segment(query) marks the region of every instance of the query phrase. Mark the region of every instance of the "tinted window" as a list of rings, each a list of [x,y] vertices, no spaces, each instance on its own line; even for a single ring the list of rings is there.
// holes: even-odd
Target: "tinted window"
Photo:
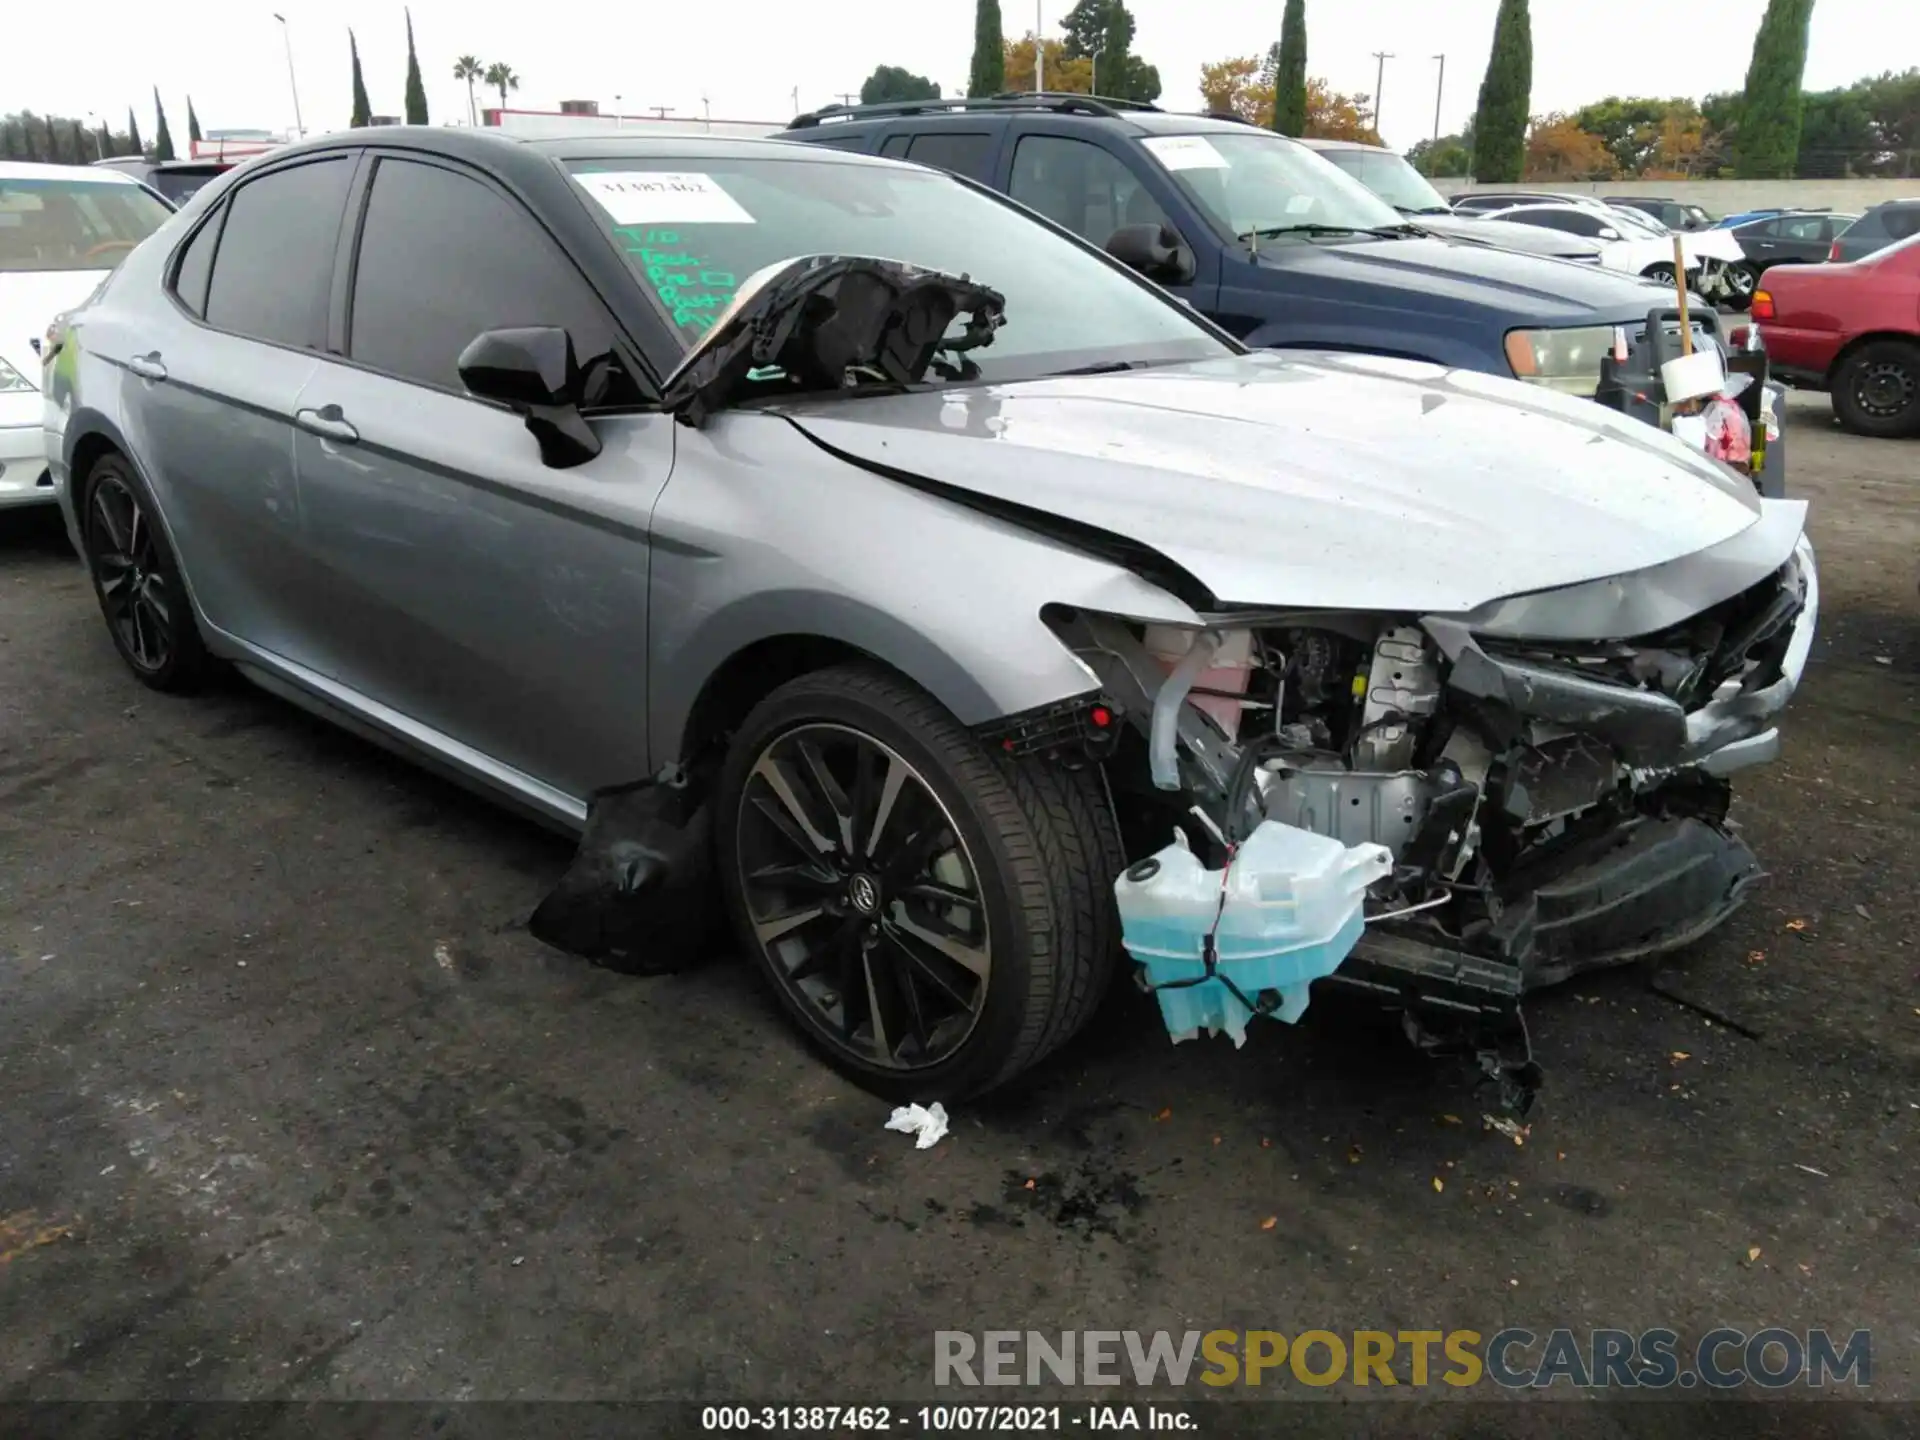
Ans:
[[[222,216],[216,212],[194,233],[179,261],[174,282],[175,293],[182,303],[196,315],[204,315],[214,250]]]
[[[913,137],[909,135],[897,133],[886,138],[882,145],[879,153],[883,156],[893,158],[903,158],[906,154]]]
[[[1010,192],[1013,198],[1102,247],[1115,230],[1128,225],[1166,222],[1166,214],[1132,171],[1112,153],[1085,141],[1047,136],[1027,136],[1018,142],[1013,162]]]
[[[1782,219],[1776,222],[1778,234],[1782,239],[1805,242],[1819,241],[1826,229],[1827,219],[1823,216],[1801,216]]]
[[[863,134],[847,134],[813,140],[808,142],[822,145],[832,148],[861,152],[866,151],[868,136]]]
[[[519,205],[475,179],[434,165],[382,158],[370,189],[354,276],[348,351],[353,360],[399,377],[450,390],[463,390],[455,362],[468,344],[485,330],[521,326],[563,326],[572,337],[582,367],[611,353],[614,329],[602,306],[551,239]],[[620,394],[596,396],[600,404],[629,403],[633,396],[622,380]]]
[[[1779,222],[1775,220],[1767,220],[1741,226],[1736,230],[1739,236],[1756,239],[1775,239],[1779,233]]]
[[[1602,218],[1585,212],[1570,210],[1543,210],[1519,213],[1507,218],[1576,235],[1597,238],[1603,228],[1608,228]]]
[[[1895,239],[1902,239],[1920,232],[1920,207],[1890,207],[1882,212],[1883,225],[1886,232]]]
[[[1826,216],[1823,231],[1822,238],[1830,240],[1848,229],[1857,217],[1850,215],[1841,214]]]
[[[159,228],[172,212],[140,186],[118,179],[85,180],[0,177],[0,271],[84,271],[113,269],[135,245]]]
[[[209,324],[243,335],[285,345],[318,349],[323,345],[336,246],[352,166],[345,156],[274,171],[242,186],[232,195],[214,263],[205,316]]]
[[[986,179],[994,145],[994,136],[984,133],[942,131],[913,135],[905,156],[910,161],[978,179]]]

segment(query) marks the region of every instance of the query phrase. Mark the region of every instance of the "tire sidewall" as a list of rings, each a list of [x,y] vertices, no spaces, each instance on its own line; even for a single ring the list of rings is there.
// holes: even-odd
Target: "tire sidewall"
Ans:
[[[1847,357],[1837,370],[1832,387],[1832,396],[1836,413],[1846,428],[1869,437],[1895,439],[1920,434],[1920,399],[1910,401],[1904,413],[1890,420],[1866,414],[1855,403],[1853,395],[1857,370],[1890,355],[1903,363],[1920,382],[1920,347],[1897,341],[1876,341],[1863,346]]]
[[[757,706],[732,740],[721,772],[715,817],[716,862],[734,934],[769,987],[815,1050],[866,1088],[891,1098],[926,1100],[963,1097],[989,1085],[998,1077],[1024,1026],[1035,943],[1050,943],[1052,936],[1035,936],[1024,908],[1014,903],[1014,864],[970,789],[933,746],[889,710],[819,682],[834,671],[790,682]],[[986,1002],[971,1033],[953,1055],[926,1069],[902,1072],[863,1061],[830,1044],[814,1014],[774,970],[774,962],[752,933],[738,854],[739,806],[750,769],[773,739],[812,722],[850,727],[893,749],[912,765],[946,808],[972,858],[988,920],[991,964]],[[983,753],[985,764],[999,763]]]
[[[76,508],[83,545],[83,556],[93,589],[114,648],[128,668],[142,682],[161,691],[184,688],[197,678],[202,668],[201,644],[192,603],[150,489],[132,465],[118,455],[107,455],[92,466],[78,492]],[[129,655],[121,637],[110,621],[95,555],[93,497],[101,480],[110,476],[127,488],[143,511],[145,522],[153,528],[156,558],[175,611],[171,653],[164,665],[152,670],[141,666]]]

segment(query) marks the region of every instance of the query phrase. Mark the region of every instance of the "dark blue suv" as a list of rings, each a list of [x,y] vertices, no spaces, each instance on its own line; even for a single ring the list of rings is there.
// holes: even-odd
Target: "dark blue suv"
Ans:
[[[1120,101],[1073,95],[1039,95],[827,108],[795,118],[780,138],[897,158],[948,170],[1009,196],[1133,266],[1251,345],[1371,351],[1522,379],[1577,396],[1593,396],[1615,325],[1637,346],[1665,292],[1632,276],[1432,236],[1313,151],[1267,130],[1228,118],[1181,115]],[[1703,301],[1694,330],[1720,338],[1719,317]]]

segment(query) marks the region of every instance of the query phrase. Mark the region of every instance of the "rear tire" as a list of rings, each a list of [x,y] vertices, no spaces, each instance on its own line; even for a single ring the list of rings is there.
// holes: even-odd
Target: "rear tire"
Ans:
[[[1118,922],[1110,885],[1121,864],[1119,840],[1096,770],[1071,773],[1039,761],[1013,760],[987,747],[932,698],[878,667],[842,666],[802,676],[768,695],[743,722],[730,747],[715,796],[716,856],[729,914],[741,943],[807,1040],[828,1062],[864,1088],[894,1100],[961,1099],[1004,1085],[1065,1042],[1092,1016],[1118,966]]]
[[[1829,386],[1833,411],[1843,427],[1858,434],[1881,438],[1899,438],[1920,433],[1920,346],[1908,341],[1888,339],[1869,342],[1846,356],[1836,368]]]
[[[188,694],[200,686],[211,666],[179,568],[147,487],[129,462],[117,454],[108,454],[93,465],[79,492],[77,506],[85,560],[111,637],[124,663],[140,682],[163,693]]]

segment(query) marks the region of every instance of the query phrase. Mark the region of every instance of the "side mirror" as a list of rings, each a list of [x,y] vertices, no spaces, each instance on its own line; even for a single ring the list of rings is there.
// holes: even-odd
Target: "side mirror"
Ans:
[[[460,354],[456,367],[463,383],[476,398],[498,402],[523,415],[528,430],[538,442],[543,463],[552,468],[571,468],[595,457],[602,449],[599,439],[577,409],[583,392],[582,376],[568,331],[559,327],[525,327],[491,330],[478,335]]]
[[[1606,240],[1618,240],[1620,237],[1619,232],[1609,227],[1602,227],[1598,233],[1599,238]]]
[[[1197,268],[1193,253],[1170,224],[1139,224],[1120,227],[1110,236],[1104,247],[1108,254],[1149,279],[1172,284],[1184,284],[1193,280]]]

